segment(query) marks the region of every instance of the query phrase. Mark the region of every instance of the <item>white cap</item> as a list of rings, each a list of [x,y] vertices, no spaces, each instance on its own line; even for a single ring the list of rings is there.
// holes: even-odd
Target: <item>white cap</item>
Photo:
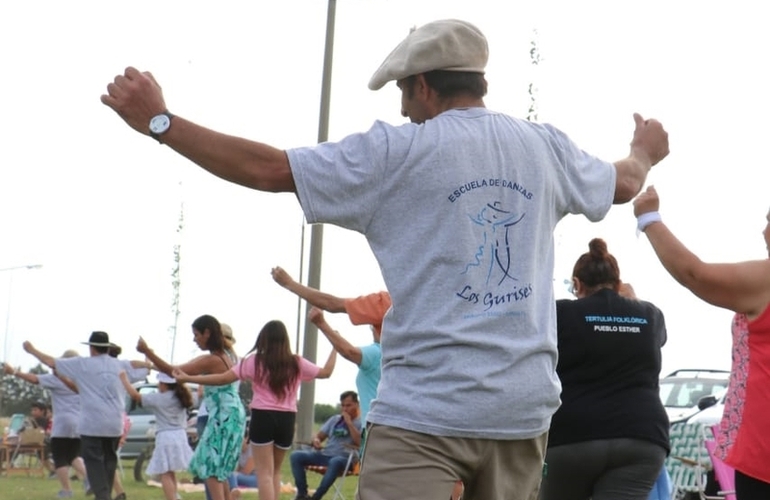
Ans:
[[[178,383],[175,381],[177,380],[172,377],[166,374],[167,373],[160,372],[157,377],[158,382],[164,383],[167,384],[173,384]]]
[[[478,28],[468,22],[452,19],[431,22],[412,31],[388,56],[371,78],[368,85],[371,90],[378,90],[391,80],[399,80],[410,76],[437,70],[484,73],[489,54],[487,40]]]

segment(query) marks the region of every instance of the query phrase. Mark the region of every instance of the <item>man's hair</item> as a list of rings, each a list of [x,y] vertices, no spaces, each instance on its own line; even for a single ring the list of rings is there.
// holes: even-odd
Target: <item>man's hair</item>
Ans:
[[[442,99],[455,97],[461,95],[467,95],[474,98],[483,98],[487,92],[487,81],[482,73],[439,70],[433,70],[423,74],[427,83],[438,95]],[[417,77],[415,74],[406,78],[407,97],[413,96],[413,87]]]
[[[99,346],[91,345],[90,347],[94,349],[97,352],[101,354],[105,354],[109,353],[110,346]]]
[[[354,391],[344,391],[340,396],[340,402],[341,402],[348,398],[351,398],[353,402],[358,403],[358,396],[356,392]]]

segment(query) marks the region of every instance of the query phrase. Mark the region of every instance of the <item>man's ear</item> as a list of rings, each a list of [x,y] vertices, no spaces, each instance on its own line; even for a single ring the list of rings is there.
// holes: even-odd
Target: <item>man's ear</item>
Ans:
[[[431,93],[433,90],[428,84],[423,74],[417,74],[413,87],[413,92],[417,95],[424,99],[429,98]]]

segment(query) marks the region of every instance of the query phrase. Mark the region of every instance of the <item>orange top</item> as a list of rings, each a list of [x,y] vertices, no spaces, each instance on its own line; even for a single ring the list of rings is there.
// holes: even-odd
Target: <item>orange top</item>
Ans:
[[[391,306],[391,298],[388,292],[381,291],[376,293],[360,296],[355,298],[345,299],[345,308],[351,322],[355,325],[372,325],[379,335],[381,333],[382,323],[384,316]]]

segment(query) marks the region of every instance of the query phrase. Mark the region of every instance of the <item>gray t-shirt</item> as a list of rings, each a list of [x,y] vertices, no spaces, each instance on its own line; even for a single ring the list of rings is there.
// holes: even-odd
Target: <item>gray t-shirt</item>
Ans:
[[[157,392],[142,395],[142,406],[152,411],[156,418],[156,433],[168,430],[186,429],[187,413],[185,409],[178,400],[173,391],[167,391],[165,392]]]
[[[110,437],[120,437],[123,430],[123,421],[122,416],[125,409],[125,391],[119,376],[124,367],[121,361],[106,354],[96,356],[67,358],[60,358],[55,360],[55,368],[58,373],[73,380],[78,388],[80,396],[80,412],[77,430],[81,436]]]
[[[80,412],[80,397],[78,393],[73,391],[54,374],[43,374],[37,375],[40,386],[49,390],[51,395],[53,415],[53,422],[51,432],[51,437],[58,438],[78,438],[77,426]]]
[[[347,425],[341,415],[334,415],[328,419],[322,426],[320,431],[327,435],[326,443],[320,452],[327,456],[349,456],[351,449],[355,449],[351,435]],[[362,427],[361,418],[357,418],[352,421],[355,428],[360,432]]]
[[[287,151],[299,199],[309,223],[331,223],[364,234],[379,263],[393,304],[382,325],[382,380],[366,421],[437,435],[499,439],[529,439],[545,432],[559,404],[560,385],[555,371],[557,356],[553,285],[554,227],[568,213],[583,214],[592,221],[603,219],[613,202],[616,172],[613,165],[586,154],[556,128],[514,118],[482,108],[449,110],[423,124],[393,126],[377,121],[367,133],[354,134],[338,142]]]
[[[125,359],[120,359],[121,364],[127,375],[127,377],[131,383],[142,381],[146,380],[146,379],[150,372],[150,370],[146,368],[134,368],[131,364],[131,360]]]

